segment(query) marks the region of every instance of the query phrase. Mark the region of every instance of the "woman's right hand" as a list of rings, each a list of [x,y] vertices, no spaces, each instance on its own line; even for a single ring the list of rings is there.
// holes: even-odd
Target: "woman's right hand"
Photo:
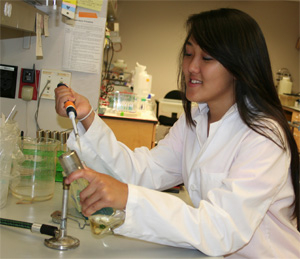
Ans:
[[[56,100],[55,107],[56,111],[60,116],[67,117],[66,109],[65,109],[64,105],[66,101],[72,101],[75,105],[76,106],[77,118],[79,120],[83,118],[89,113],[92,108],[87,98],[77,93],[73,90],[72,89],[65,86],[60,86],[55,89],[55,102]],[[83,126],[87,129],[93,120],[94,116],[94,115],[93,111],[84,121],[82,121]]]
[[[79,120],[84,117],[88,114],[91,108],[91,106],[87,98],[83,97],[85,96],[80,95],[70,88],[69,88],[65,86],[60,86],[55,89],[55,96],[56,104],[55,109],[56,107],[56,112],[61,116],[67,117],[66,109],[65,109],[64,105],[66,101],[70,101],[74,103],[76,107],[77,117]]]

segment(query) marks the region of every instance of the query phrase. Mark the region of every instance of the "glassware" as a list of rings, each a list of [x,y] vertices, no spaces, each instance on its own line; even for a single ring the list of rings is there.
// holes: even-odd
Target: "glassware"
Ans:
[[[95,214],[89,217],[90,224],[92,233],[96,235],[102,235],[111,232],[113,232],[113,229],[118,227],[122,225],[124,223],[125,217],[125,212],[122,210],[117,210],[110,208],[105,208],[95,213]],[[107,214],[105,210],[105,209],[108,209]]]
[[[123,224],[125,217],[125,212],[122,210],[118,210],[110,207],[106,207],[99,210],[89,217],[91,228],[92,233],[96,235],[102,235],[111,231],[115,228]],[[76,170],[85,168],[77,154],[75,150],[71,150],[61,155],[59,159],[63,169],[63,175],[67,176]],[[81,213],[80,192],[88,186],[89,182],[83,178],[79,178],[72,182],[69,189],[70,193],[71,200],[74,206],[79,213]]]
[[[24,138],[19,138],[19,146],[24,158],[13,161],[13,178],[10,187],[13,195],[23,201],[30,202],[47,200],[52,198],[54,193],[55,179],[56,169],[57,149],[60,141],[49,138],[31,138],[28,137]]]

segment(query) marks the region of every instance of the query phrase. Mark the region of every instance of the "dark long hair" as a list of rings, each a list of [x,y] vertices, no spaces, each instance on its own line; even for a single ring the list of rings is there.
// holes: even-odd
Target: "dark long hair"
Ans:
[[[291,168],[292,180],[295,194],[293,218],[297,217],[299,220],[299,157],[296,143],[291,132],[283,110],[274,84],[269,56],[265,40],[262,32],[256,21],[247,14],[239,10],[233,9],[224,8],[191,15],[187,21],[187,27],[188,33],[180,55],[180,63],[181,65],[185,52],[185,46],[191,35],[199,46],[210,55],[220,62],[235,78],[235,98],[240,116],[246,125],[256,132],[270,139],[277,145],[291,153]],[[187,100],[184,93],[183,96],[183,105],[186,116],[187,124],[192,127],[194,126],[191,114],[191,102]],[[275,126],[269,129],[276,135],[280,142],[276,141],[267,134],[269,124],[262,123],[262,121],[270,121],[270,119],[278,123],[284,135],[283,137],[278,129],[274,131]],[[184,75],[180,66],[178,77],[178,83],[183,93],[186,91],[186,87]],[[287,142],[287,147],[285,144],[285,138]],[[251,109],[248,108],[250,103]]]

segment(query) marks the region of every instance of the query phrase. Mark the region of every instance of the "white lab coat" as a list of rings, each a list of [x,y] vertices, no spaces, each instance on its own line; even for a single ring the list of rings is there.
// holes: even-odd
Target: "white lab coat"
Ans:
[[[180,117],[167,136],[152,150],[142,147],[132,151],[117,140],[107,125],[97,116],[87,132],[78,124],[81,137],[82,159],[94,170],[112,175],[118,179],[129,184],[129,193],[126,209],[125,223],[114,231],[115,233],[162,244],[187,248],[195,248],[210,256],[227,255],[231,258],[300,258],[300,235],[290,218],[293,208],[290,207],[294,198],[292,183],[289,171],[290,155],[268,139],[256,133],[245,125],[240,118],[236,105],[232,106],[221,120],[211,125],[209,134],[207,138],[207,116],[208,108],[206,104],[201,104],[193,112],[193,118],[196,123],[196,129],[187,127],[184,114]],[[163,190],[174,186],[183,182],[195,207],[188,205],[178,197],[155,190]],[[72,133],[67,143],[71,149],[79,150]]]

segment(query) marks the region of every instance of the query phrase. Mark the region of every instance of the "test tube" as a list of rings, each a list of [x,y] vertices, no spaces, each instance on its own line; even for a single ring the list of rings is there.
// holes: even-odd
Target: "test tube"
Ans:
[[[44,133],[44,137],[47,142],[48,137],[49,139],[50,137],[51,131],[49,130],[45,130]]]
[[[58,131],[54,130],[55,131],[51,131],[50,135],[52,139],[54,139],[59,140]]]
[[[61,143],[61,151],[67,151],[66,141],[67,139],[66,133],[67,132],[63,131],[59,133],[59,140]]]
[[[36,132],[36,136],[37,138],[41,138],[44,137],[44,130],[41,129]]]

